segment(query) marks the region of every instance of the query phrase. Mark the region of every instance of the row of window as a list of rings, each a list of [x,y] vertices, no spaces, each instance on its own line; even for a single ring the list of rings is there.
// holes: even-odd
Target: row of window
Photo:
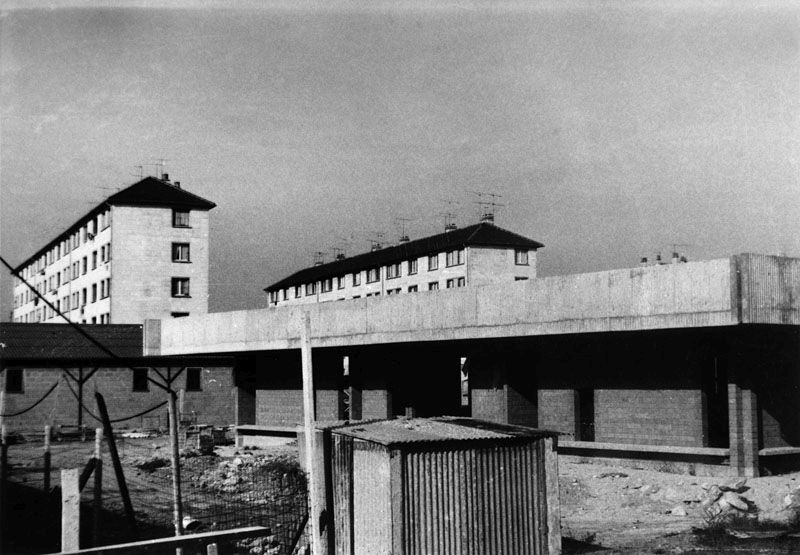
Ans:
[[[5,393],[24,393],[24,368],[6,368]],[[202,391],[202,368],[198,367],[191,367],[186,369],[185,391]],[[133,372],[132,391],[137,392],[149,391],[149,368],[134,368]]]
[[[48,306],[33,310],[16,320],[28,323],[33,322],[38,322],[52,318],[56,316],[58,311],[65,314],[72,310],[76,310],[87,305],[109,297],[111,290],[111,278],[106,278],[98,283],[92,284],[89,288],[85,287],[61,298],[53,301],[55,308]],[[100,323],[107,323],[105,320]]]
[[[459,288],[465,286],[465,277],[459,277],[446,280],[446,288]],[[427,283],[427,289],[430,291],[439,290],[439,282],[437,281]],[[399,287],[385,290],[387,295],[394,295],[402,293],[402,288]],[[407,287],[407,292],[410,293],[418,292],[418,285],[411,285]],[[381,296],[380,292],[365,293],[365,297]],[[351,298],[356,299],[361,298],[361,295],[356,295]],[[345,300],[343,297],[338,300]]]
[[[68,254],[68,253],[89,241],[94,240],[95,236],[110,225],[111,217],[110,211],[106,211],[91,219],[84,225],[80,227],[64,239],[57,243],[23,270],[23,277],[26,279],[34,275]]]

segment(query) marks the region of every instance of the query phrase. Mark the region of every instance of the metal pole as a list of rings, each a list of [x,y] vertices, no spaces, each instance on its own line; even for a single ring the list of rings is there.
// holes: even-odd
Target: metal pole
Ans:
[[[47,424],[44,428],[44,446],[43,465],[44,481],[44,492],[49,493],[50,489],[51,469],[51,451],[50,446],[51,426]]]
[[[182,502],[181,495],[179,446],[178,429],[177,409],[176,405],[177,397],[176,393],[171,389],[168,392],[168,399],[171,453],[173,490],[173,504],[175,535],[179,536],[183,535],[182,512]]]
[[[320,511],[318,504],[316,487],[317,477],[314,468],[314,457],[315,435],[314,430],[315,412],[312,355],[310,339],[310,313],[305,313],[300,339],[303,388],[304,414],[304,424],[306,469],[308,476],[309,506],[309,513],[308,526],[310,527],[311,551],[313,555],[321,555],[321,539],[318,518]]]
[[[123,471],[118,454],[111,424],[108,414],[106,405],[103,397],[99,392],[95,392],[98,409],[102,420],[105,437],[107,438],[109,450],[113,465],[119,489],[122,499],[130,531],[134,540],[138,535],[138,531],[132,506]]]
[[[93,510],[93,523],[92,536],[93,546],[98,546],[100,542],[100,533],[102,502],[102,448],[103,432],[102,428],[96,428],[95,433],[95,451],[94,456],[95,460],[94,475]]]

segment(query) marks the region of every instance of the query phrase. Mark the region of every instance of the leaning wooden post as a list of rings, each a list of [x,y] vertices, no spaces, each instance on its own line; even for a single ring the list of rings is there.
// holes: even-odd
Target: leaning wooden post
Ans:
[[[304,413],[304,424],[306,471],[308,476],[309,514],[308,524],[310,528],[311,548],[312,555],[323,555],[323,546],[319,518],[321,509],[317,493],[317,476],[314,467],[315,445],[315,432],[314,428],[315,414],[312,356],[310,338],[310,313],[305,313],[300,339],[303,389]]]
[[[132,538],[137,540],[138,532],[134,514],[122,467],[120,461],[106,405],[103,397],[99,392],[95,392],[96,401],[103,425],[104,433],[108,443],[109,450],[125,512]]]
[[[61,471],[62,510],[61,529],[61,552],[78,551],[80,548],[79,542],[80,532],[80,488],[79,484],[80,476],[80,469],[67,469]]]
[[[95,460],[94,471],[93,514],[93,525],[92,536],[93,546],[98,546],[100,542],[100,533],[102,502],[102,448],[103,432],[101,428],[95,429],[95,451],[94,456]]]
[[[51,467],[51,453],[50,442],[51,428],[49,424],[44,427],[44,442],[43,465],[43,486],[46,493],[50,491]]]
[[[183,535],[182,512],[182,501],[181,496],[179,442],[178,430],[177,403],[177,396],[174,390],[170,388],[168,392],[168,400],[172,471],[173,493],[173,507],[175,534],[177,536]]]

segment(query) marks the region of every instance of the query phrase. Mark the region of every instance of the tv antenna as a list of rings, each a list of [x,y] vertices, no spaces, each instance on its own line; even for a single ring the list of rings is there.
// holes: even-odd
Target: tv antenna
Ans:
[[[401,235],[399,241],[401,243],[405,243],[410,241],[410,239],[406,232],[406,224],[414,220],[413,218],[399,217],[395,217],[394,220],[395,225],[399,225],[401,228]]]
[[[385,236],[385,233],[382,231],[374,231],[368,240],[370,241],[371,245],[371,251],[374,251],[382,249]]]
[[[498,202],[502,197],[502,195],[496,193],[480,191],[470,191],[478,199],[473,203],[479,206],[480,212],[479,220],[483,222],[494,223],[497,208],[506,206]]]
[[[163,158],[158,158],[155,163],[154,165],[155,165],[157,169],[157,173],[156,177],[160,179],[164,174],[164,170],[166,165],[166,162],[170,161],[170,160]]]
[[[324,260],[326,252],[322,251],[316,251],[314,254],[314,266],[319,266],[325,263]]]
[[[137,177],[141,180],[145,176],[143,175],[144,169],[144,165],[135,165],[134,168],[138,169],[138,173],[136,173],[130,174],[136,177]]]

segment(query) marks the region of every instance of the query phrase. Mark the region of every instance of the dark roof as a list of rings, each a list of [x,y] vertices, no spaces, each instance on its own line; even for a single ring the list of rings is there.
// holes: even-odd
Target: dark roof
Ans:
[[[10,364],[16,361],[39,361],[91,359],[92,360],[110,360],[112,357],[105,353],[71,325],[62,324],[12,323],[0,323],[0,356],[4,363]],[[92,337],[119,357],[140,357],[143,353],[143,325],[109,324],[107,325],[79,325]]]
[[[111,196],[104,202],[110,205],[143,206],[164,206],[180,208],[189,208],[207,210],[214,208],[215,204],[168,182],[149,176]]]
[[[100,203],[15,268],[17,272],[21,271],[30,263],[43,255],[56,243],[66,238],[87,222],[107,209],[110,205],[139,206],[158,206],[207,210],[216,207],[214,203],[202,198],[174,185],[151,176],[149,176],[116,193]]]
[[[304,269],[265,288],[268,292],[342,275],[353,272],[462,247],[473,246],[482,246],[520,248],[535,250],[545,245],[487,222],[483,222],[459,229],[427,237],[379,250],[365,253],[348,258]]]

